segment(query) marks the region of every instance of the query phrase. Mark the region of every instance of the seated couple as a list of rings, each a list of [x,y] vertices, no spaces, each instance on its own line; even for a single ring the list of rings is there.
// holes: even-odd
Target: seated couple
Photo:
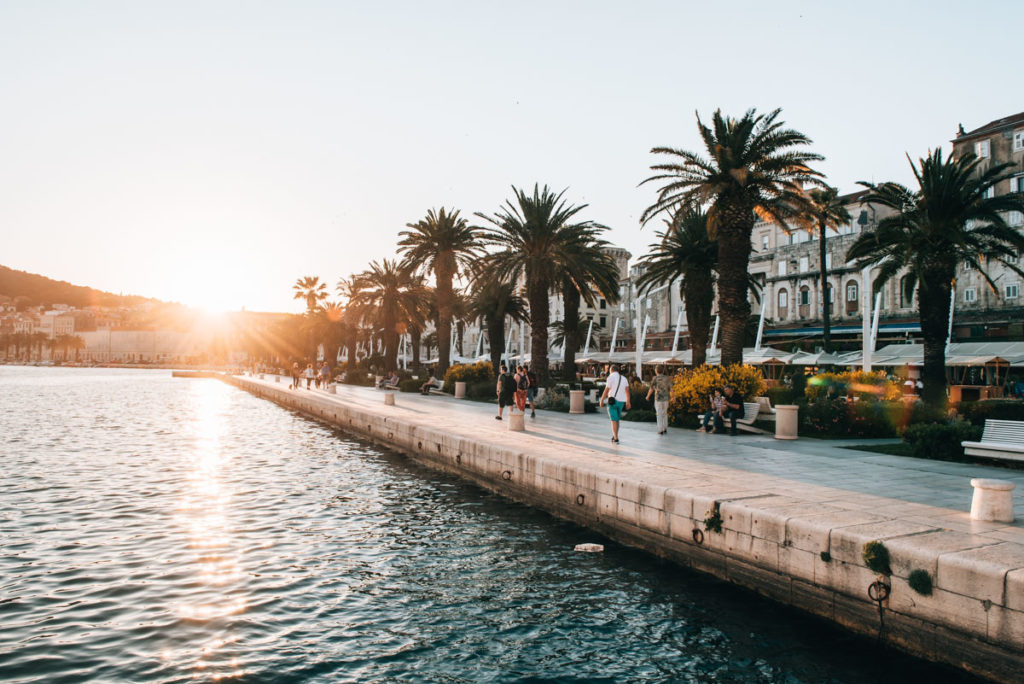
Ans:
[[[727,418],[730,422],[730,435],[737,435],[736,420],[744,417],[743,397],[730,385],[726,385],[723,390],[716,388],[710,397],[711,407],[702,417],[701,426],[697,431],[712,433],[724,431],[724,422]]]

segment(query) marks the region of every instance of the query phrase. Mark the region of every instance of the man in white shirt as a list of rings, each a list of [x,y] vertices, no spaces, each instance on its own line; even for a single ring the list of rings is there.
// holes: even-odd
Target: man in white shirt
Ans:
[[[614,363],[611,367],[611,372],[607,378],[604,390],[601,396],[599,405],[604,406],[607,400],[608,412],[612,428],[612,443],[619,443],[618,433],[622,412],[631,408],[630,404],[629,381],[620,374],[618,365]]]

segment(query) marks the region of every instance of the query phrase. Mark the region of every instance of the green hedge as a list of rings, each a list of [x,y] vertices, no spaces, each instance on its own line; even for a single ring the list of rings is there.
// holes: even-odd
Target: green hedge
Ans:
[[[986,419],[1010,420],[1024,421],[1024,401],[1016,400],[994,399],[971,402],[961,402],[958,408],[959,414],[975,426],[983,426]]]
[[[766,395],[770,400],[771,406],[782,405],[790,405],[795,404],[798,398],[796,393],[793,388],[785,386],[777,386],[766,389]],[[804,397],[801,392],[800,398]]]
[[[656,422],[657,418],[656,412],[654,410],[644,409],[636,409],[634,408],[622,414],[622,421],[639,422]]]
[[[410,378],[405,380],[400,380],[398,387],[401,392],[419,392],[420,388],[424,381]]]
[[[926,423],[914,424],[907,427],[904,433],[904,441],[911,445],[912,456],[936,460],[963,460],[964,452],[961,442],[966,441],[977,441],[981,438],[982,428],[963,421],[958,421],[953,423]]]

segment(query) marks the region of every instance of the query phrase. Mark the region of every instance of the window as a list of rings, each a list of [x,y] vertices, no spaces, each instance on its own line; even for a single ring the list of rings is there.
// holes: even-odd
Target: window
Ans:
[[[976,289],[972,287],[973,288],[966,288],[964,291],[964,303],[974,303],[977,299],[977,294]]]
[[[1024,213],[1017,211],[1010,211],[1007,218],[1007,223],[1011,226],[1017,227],[1023,225],[1024,225]]]
[[[805,256],[804,257],[800,257],[799,262],[799,270],[801,273],[807,271],[809,266],[809,258]]]
[[[826,253],[826,257],[825,261],[826,265],[826,269],[829,270],[832,268],[832,254],[830,253]]]
[[[847,302],[856,302],[858,299],[858,285],[855,283],[849,283],[847,286]]]
[[[788,290],[783,289],[778,292],[778,306],[780,309],[788,307]]]
[[[606,300],[602,298],[599,301],[599,307],[602,311],[606,309]]]
[[[787,275],[787,261],[778,261],[778,275],[783,276]]]
[[[810,296],[810,292],[808,286],[803,286],[800,291],[800,297],[799,304],[802,306],[809,306]]]
[[[905,276],[900,279],[899,284],[900,308],[913,308],[914,293],[909,287],[910,280],[909,276]]]
[[[833,304],[833,289],[831,284],[826,284],[826,300],[828,304]]]
[[[983,193],[983,198],[993,198],[995,195],[995,190],[994,186],[989,186]]]
[[[1007,284],[1004,289],[1004,293],[1005,299],[1017,299],[1019,296],[1019,283]]]
[[[1020,151],[1024,150],[1024,129],[1014,131],[1013,138],[1013,151]]]
[[[606,316],[601,316],[600,319],[600,325],[603,329],[607,327],[607,320]]]
[[[975,142],[974,149],[975,155],[979,158],[984,159],[990,157],[990,140]]]
[[[762,234],[761,238],[762,250],[769,250],[769,238],[768,234]]]
[[[1019,260],[1018,256],[1015,252],[1013,255],[1009,255],[1004,258],[1005,263],[1015,265],[1017,264]]]
[[[1010,178],[1010,192],[1014,193],[1019,192],[1024,193],[1024,175],[1019,175]]]

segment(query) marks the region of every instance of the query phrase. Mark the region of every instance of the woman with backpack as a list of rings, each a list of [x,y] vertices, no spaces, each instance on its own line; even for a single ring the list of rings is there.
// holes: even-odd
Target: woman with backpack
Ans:
[[[515,393],[515,404],[517,408],[521,413],[525,413],[525,409],[529,384],[529,380],[524,366],[519,365],[513,379],[514,379],[516,388]]]

